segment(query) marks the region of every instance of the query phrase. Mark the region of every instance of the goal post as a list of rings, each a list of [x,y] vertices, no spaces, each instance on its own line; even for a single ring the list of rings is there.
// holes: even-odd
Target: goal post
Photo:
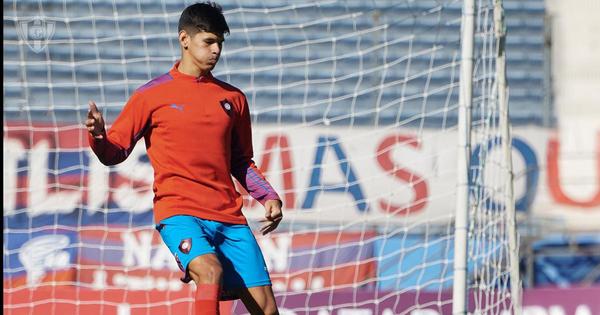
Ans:
[[[471,117],[473,78],[473,74],[475,30],[475,0],[465,0],[462,7],[460,84],[458,110],[458,134],[456,202],[454,225],[454,240],[455,256],[454,260],[453,303],[452,314],[467,314],[467,299],[469,291],[467,275],[469,236],[468,236],[470,204],[470,182],[469,178],[471,154]]]
[[[485,27],[479,28],[480,32],[490,31],[493,35],[492,46],[493,51],[488,57],[495,70],[494,80],[487,99],[482,95],[484,106],[483,110],[488,112],[487,120],[473,124],[472,116],[473,82],[473,65],[477,58],[474,58],[474,44],[476,40],[475,19],[483,17],[476,15],[476,0],[464,0],[463,5],[461,48],[461,72],[458,121],[458,143],[457,190],[454,243],[455,247],[453,294],[453,314],[464,314],[468,312],[469,295],[472,289],[480,291],[481,279],[468,279],[468,261],[474,258],[470,249],[478,242],[476,232],[478,215],[485,215],[489,202],[487,193],[471,195],[474,186],[491,186],[483,189],[498,190],[504,202],[502,223],[506,227],[507,261],[498,263],[505,264],[509,279],[504,285],[510,285],[510,308],[516,315],[521,313],[521,298],[516,217],[513,187],[512,156],[508,102],[508,91],[506,77],[506,58],[505,47],[506,27],[504,23],[503,0],[493,0],[493,20],[488,31]],[[471,160],[471,143],[473,135],[471,129],[475,125],[484,128],[498,128],[495,132],[490,129],[483,136],[483,140],[499,137],[491,141],[501,143],[502,155],[497,161],[500,173],[498,178],[488,182],[481,174],[487,166],[477,163],[472,169]],[[481,295],[475,294],[475,303],[479,312],[486,313],[479,307],[487,302],[480,299]],[[494,268],[483,264],[479,268]],[[472,172],[478,174],[470,178]],[[496,127],[494,121],[498,121]],[[480,1],[477,5],[482,6]]]
[[[221,0],[231,31],[213,75],[240,88],[247,96],[253,127],[254,159],[284,201],[284,220],[276,232],[266,236],[256,235],[271,274],[275,295],[282,314],[336,315],[341,314],[504,314],[519,311],[518,253],[512,188],[511,149],[503,43],[502,4],[501,0],[247,1]],[[3,210],[5,314],[181,314],[192,312],[194,286],[181,283],[177,264],[156,233],[152,216],[152,169],[141,140],[123,164],[105,168],[90,150],[83,126],[89,98],[95,100],[110,126],[135,89],[169,70],[179,57],[176,22],[189,1],[41,1],[28,0],[4,2],[4,201]],[[238,187],[244,198],[244,212],[254,230],[264,213],[262,206]],[[223,313],[246,314],[240,301],[222,303]]]

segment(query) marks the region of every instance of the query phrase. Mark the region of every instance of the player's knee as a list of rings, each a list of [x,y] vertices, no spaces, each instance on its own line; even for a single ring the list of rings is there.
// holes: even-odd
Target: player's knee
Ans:
[[[274,302],[271,302],[267,303],[263,306],[261,306],[264,315],[277,315],[279,314],[278,311],[276,304]]]
[[[197,284],[204,283],[216,284],[220,283],[222,275],[222,268],[218,260],[204,260],[196,259],[189,263],[188,269],[191,277]]]
[[[277,306],[274,300],[269,299],[266,299],[262,300],[256,301],[262,313],[260,314],[269,315],[279,315],[278,311]]]

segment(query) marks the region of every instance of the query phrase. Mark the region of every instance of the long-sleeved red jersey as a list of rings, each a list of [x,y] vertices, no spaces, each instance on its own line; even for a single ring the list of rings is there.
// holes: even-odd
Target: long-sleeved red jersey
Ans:
[[[168,73],[154,79],[136,90],[103,139],[96,139],[89,135],[90,146],[104,165],[114,165],[125,160],[139,139],[144,138],[149,158],[154,170],[154,214],[155,222],[174,215],[191,215],[205,219],[234,224],[247,224],[246,220],[241,211],[242,197],[236,190],[231,177],[232,174],[252,196],[260,202],[280,198],[254,164],[249,111],[245,96],[240,90],[209,75],[198,77],[190,76],[177,71],[177,62]]]

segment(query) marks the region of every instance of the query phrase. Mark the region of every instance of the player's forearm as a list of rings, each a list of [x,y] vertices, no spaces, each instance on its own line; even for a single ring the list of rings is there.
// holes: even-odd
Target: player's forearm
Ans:
[[[250,163],[245,163],[245,166],[239,166],[231,171],[233,175],[253,198],[262,204],[269,200],[280,200],[279,196],[261,172],[256,167],[251,161]]]
[[[264,204],[268,200],[278,200],[280,199],[278,195],[270,184],[263,176],[259,175],[258,170],[252,167],[248,167],[248,171],[246,174],[246,182],[247,188],[245,187],[251,196],[262,204]]]
[[[111,141],[106,135],[100,139],[95,138],[90,134],[88,132],[88,139],[90,147],[99,159],[101,163],[108,166],[113,165],[120,163],[126,159],[128,154],[127,150],[124,149],[119,146]]]

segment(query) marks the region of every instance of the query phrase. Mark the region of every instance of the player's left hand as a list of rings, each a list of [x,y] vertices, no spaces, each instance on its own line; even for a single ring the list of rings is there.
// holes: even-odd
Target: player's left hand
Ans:
[[[272,231],[276,229],[283,218],[282,209],[282,202],[279,200],[269,200],[264,203],[265,211],[265,218],[259,221],[264,224],[260,227],[261,234],[265,235]]]

